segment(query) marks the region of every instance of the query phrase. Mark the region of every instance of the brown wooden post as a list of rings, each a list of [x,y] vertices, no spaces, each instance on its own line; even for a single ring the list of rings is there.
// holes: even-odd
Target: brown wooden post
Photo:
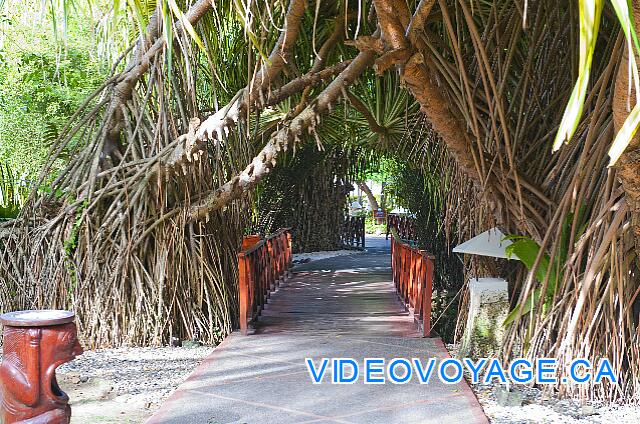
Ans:
[[[4,325],[3,358],[0,368],[0,387],[3,395],[0,422],[5,424],[22,423],[53,423],[58,424],[69,423],[71,412],[69,398],[59,387],[56,378],[55,371],[58,366],[70,361],[84,352],[78,341],[74,313],[69,311],[50,310],[36,311],[14,311],[0,316],[0,321]]]
[[[399,276],[400,282],[400,296],[402,301],[406,303],[405,300],[404,290],[405,278],[406,256],[406,251],[403,244],[399,241],[400,253],[401,257],[400,258],[400,272]]]
[[[396,268],[395,263],[396,259],[395,250],[395,244],[393,236],[392,236],[390,245],[391,249],[391,263],[392,277],[392,281],[396,287],[397,291],[396,278],[395,272]]]
[[[413,300],[414,308],[418,307],[418,300],[418,285],[420,282],[418,267],[422,259],[421,255],[419,250],[414,250],[413,253],[414,260],[413,263],[413,281],[412,285],[413,287],[413,292],[411,293],[411,297]]]
[[[282,240],[282,247],[283,251],[282,254],[283,258],[282,267],[282,282],[286,281],[289,264],[288,262],[289,252],[289,238],[288,240],[289,230],[287,229],[283,229]]]
[[[259,311],[261,311],[265,302],[266,298],[266,291],[265,293],[267,269],[266,262],[266,246],[264,243],[259,249],[260,260],[259,275],[259,279],[258,284],[260,288],[259,299]]]
[[[407,248],[406,244],[403,244],[404,258],[404,264],[403,268],[404,272],[403,281],[404,279],[403,290],[403,296],[405,304],[409,303],[408,302],[408,291],[409,275],[410,253]]]
[[[403,260],[404,250],[402,245],[400,241],[396,241],[396,245],[398,260],[398,271],[397,269],[398,277],[398,294],[401,299],[402,297],[402,290],[403,268]]]
[[[274,264],[275,284],[276,288],[279,285],[282,277],[282,234],[280,229],[276,234],[277,234],[274,239]]]
[[[421,256],[419,252],[419,250],[415,250],[415,261],[414,268],[415,266],[414,273],[414,291],[413,295],[416,300],[417,298],[418,293],[419,277],[419,265],[421,261]]]
[[[283,231],[279,237],[280,243],[280,268],[279,270],[280,282],[284,282],[285,278],[286,270],[286,245],[287,247],[286,231]]]
[[[392,243],[393,253],[392,260],[394,263],[394,268],[395,266],[393,277],[397,294],[399,287],[398,272],[399,260],[398,262],[399,256],[399,252],[397,243],[393,237],[393,234],[392,236]]]

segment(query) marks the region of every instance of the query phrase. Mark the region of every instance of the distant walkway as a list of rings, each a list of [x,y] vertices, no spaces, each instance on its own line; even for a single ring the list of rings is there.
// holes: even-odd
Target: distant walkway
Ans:
[[[148,423],[201,424],[245,423],[249,424],[310,423],[364,423],[368,424],[423,423],[483,423],[488,422],[471,390],[466,384],[446,385],[434,377],[427,385],[420,385],[414,380],[407,384],[364,385],[361,378],[356,384],[335,385],[329,384],[331,373],[327,374],[323,384],[312,385],[304,360],[308,357],[318,362],[323,357],[351,357],[362,363],[363,358],[419,357],[425,361],[430,357],[446,358],[447,352],[439,338],[420,339],[417,328],[397,298],[391,281],[389,243],[382,238],[367,237],[368,251],[363,254],[318,260],[296,267],[294,276],[273,295],[257,326],[255,333],[244,337],[235,333],[229,336],[169,399]]]

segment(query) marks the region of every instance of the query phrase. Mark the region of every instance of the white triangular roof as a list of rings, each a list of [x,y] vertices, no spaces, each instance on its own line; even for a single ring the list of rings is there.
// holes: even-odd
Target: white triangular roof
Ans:
[[[504,249],[513,243],[509,240],[503,240],[505,236],[496,226],[463,243],[453,248],[453,252],[457,253],[470,254],[501,258],[508,258]]]

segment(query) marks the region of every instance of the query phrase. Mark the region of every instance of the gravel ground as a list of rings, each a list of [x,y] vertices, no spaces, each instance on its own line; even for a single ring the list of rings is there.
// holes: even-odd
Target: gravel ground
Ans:
[[[496,399],[496,385],[486,385],[471,385],[491,423],[500,424],[522,424],[527,423],[564,424],[609,423],[623,424],[640,423],[640,406],[634,405],[613,405],[605,406],[597,402],[582,402],[577,399],[562,399],[544,394],[536,388],[522,387],[515,389],[523,394],[523,406],[500,406]]]
[[[473,387],[485,413],[493,423],[499,424],[528,423],[570,424],[603,423],[640,423],[640,407],[633,405],[614,405],[604,406],[596,402],[581,402],[576,399],[560,399],[543,395],[538,389],[528,387],[519,389],[524,395],[523,406],[501,406],[496,402],[495,387],[487,385]]]
[[[616,424],[640,424],[640,405],[605,405],[599,402],[586,402],[579,399],[562,399],[544,392],[536,388],[519,385],[512,386],[512,390],[522,394],[522,406],[503,406],[497,402],[496,392],[501,388],[499,383],[491,384],[470,384],[491,423],[496,424],[528,424],[533,423],[556,424],[585,424],[589,423]],[[457,345],[446,345],[451,355],[455,356],[457,352]]]
[[[213,349],[212,347],[177,348],[167,347],[157,348],[122,348],[87,351],[73,361],[60,367],[57,373],[60,385],[70,396],[73,413],[71,423],[143,423]]]

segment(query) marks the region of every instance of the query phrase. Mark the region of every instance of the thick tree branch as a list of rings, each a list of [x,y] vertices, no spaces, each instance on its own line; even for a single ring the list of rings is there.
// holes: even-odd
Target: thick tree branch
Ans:
[[[263,64],[253,81],[248,84],[246,88],[237,93],[229,103],[209,117],[202,123],[192,120],[189,133],[178,136],[176,147],[165,159],[161,160],[159,165],[161,170],[175,168],[179,166],[185,168],[188,162],[199,159],[205,149],[207,140],[222,140],[246,111],[265,106],[260,103],[264,98],[263,94],[272,82],[282,71],[286,63],[286,59],[298,36],[302,17],[306,8],[306,2],[302,0],[291,0],[285,19],[285,29],[274,46],[269,57],[269,62]],[[318,76],[314,76],[309,83],[316,83]],[[329,77],[323,74],[319,80]],[[289,93],[293,94],[297,91],[292,89]]]
[[[615,166],[617,176],[621,181],[630,213],[636,254],[640,259],[640,135],[636,133]],[[621,129],[630,112],[629,105],[635,105],[638,93],[635,92],[634,86],[629,80],[629,56],[627,48],[623,48],[621,61],[615,81],[612,108],[614,125],[616,133]],[[640,1],[636,0],[631,2],[635,28],[640,28]],[[636,62],[640,59],[636,54]]]
[[[351,62],[351,60],[347,60],[317,72],[310,72],[289,82],[280,88],[269,93],[266,99],[264,106],[271,106],[279,103],[291,96],[309,88],[317,84],[322,81],[326,80],[333,76],[342,72]]]
[[[358,50],[363,51],[369,50],[370,51],[374,51],[379,54],[383,54],[385,50],[385,46],[381,39],[377,37],[367,36],[361,36],[354,40],[349,40],[345,41],[345,45],[355,46]]]
[[[345,16],[341,14],[335,20],[335,26],[332,33],[323,44],[318,52],[311,69],[311,71],[319,71],[326,61],[329,54],[336,44],[344,38],[343,23]],[[294,114],[298,114],[306,105],[308,97],[311,91],[311,87],[309,86],[304,90],[300,100],[294,111]]]
[[[474,160],[474,152],[464,122],[450,110],[447,99],[443,95],[439,87],[430,79],[421,53],[415,53],[405,65],[401,77],[403,83],[409,90],[421,106],[421,110],[427,117],[436,132],[440,135],[447,146],[449,151],[458,164],[470,177],[478,182],[483,181]]]
[[[269,63],[264,63],[254,79],[253,84],[249,84],[248,97],[247,102],[252,107],[259,97],[263,95],[262,91],[271,85],[275,78],[277,78],[289,60],[290,53],[300,32],[300,24],[308,3],[304,0],[291,0],[286,14],[284,28],[269,57]]]
[[[199,133],[201,127],[199,118],[193,118],[190,123],[189,132],[180,136],[176,141],[175,147],[167,153],[160,153],[164,156],[159,163],[160,170],[174,169],[181,167],[186,175],[186,164],[190,162],[199,160],[206,150],[206,140]],[[270,92],[262,106],[267,107],[277,104],[289,97],[294,95],[331,77],[344,71],[352,60],[347,60],[315,73],[308,73],[289,82],[277,90]],[[213,115],[220,123],[214,127],[219,131],[215,136],[210,138],[220,139],[228,133],[230,126],[234,125],[238,118],[239,109],[236,101],[232,101],[227,107],[220,110]],[[236,98],[241,96],[243,92],[239,92]]]
[[[264,98],[264,93],[273,81],[280,75],[286,64],[286,60],[299,34],[301,21],[307,6],[305,0],[291,0],[285,19],[284,30],[275,44],[269,57],[269,63],[264,63],[252,82],[248,84],[238,101],[233,101],[224,108],[220,110],[203,122],[197,134],[198,140],[219,140],[223,133],[228,134],[230,126],[234,125],[237,121],[248,109],[253,110],[261,107],[260,100]]]
[[[366,70],[374,62],[375,52],[361,52],[337,78],[318,95],[316,99],[299,114],[279,130],[273,133],[265,146],[246,168],[238,175],[190,207],[188,213],[190,219],[202,219],[212,212],[220,209],[230,202],[241,197],[255,186],[276,164],[276,160],[280,153],[288,148],[289,144],[294,143],[304,136],[304,130],[313,133],[320,119],[319,115],[327,111],[343,94],[348,86]]]
[[[407,6],[404,0],[374,0],[374,4],[376,11],[381,32],[381,38],[391,50],[403,50],[410,47],[409,43],[405,35],[405,32],[410,20],[410,14]]]
[[[426,21],[436,0],[420,0],[415,12],[412,17],[406,32],[408,38],[412,45],[416,45],[418,41],[418,34],[423,31]]]
[[[154,58],[166,44],[166,39],[159,34],[157,19],[150,19],[149,29],[150,33],[156,36],[156,41],[141,55],[136,55],[136,63],[129,67],[127,71],[120,75],[117,80],[117,84],[114,90],[114,96],[122,102],[130,99],[132,91],[138,81],[148,70]],[[199,0],[188,9],[183,18],[193,25],[201,19],[206,13],[212,9],[212,0]],[[182,21],[179,20],[174,23],[174,29],[177,36],[181,36],[183,29]],[[144,49],[143,44],[139,48]]]

